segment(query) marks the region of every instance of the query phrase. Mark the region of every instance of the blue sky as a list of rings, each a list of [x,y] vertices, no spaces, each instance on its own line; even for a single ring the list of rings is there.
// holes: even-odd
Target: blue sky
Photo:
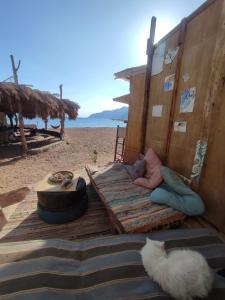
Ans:
[[[13,54],[17,60],[21,58],[21,66],[18,74],[20,83],[30,84],[41,90],[57,93],[59,84],[64,83],[64,96],[78,102],[81,107],[80,116],[87,116],[92,113],[119,107],[123,105],[113,102],[112,98],[128,93],[129,89],[128,83],[120,80],[115,81],[112,74],[126,68],[146,63],[146,41],[149,31],[150,20],[153,15],[157,16],[156,41],[178,24],[182,18],[188,15],[205,1],[201,0],[93,0],[0,0],[0,35],[1,39],[0,48],[0,82],[11,75],[11,68],[9,55]]]

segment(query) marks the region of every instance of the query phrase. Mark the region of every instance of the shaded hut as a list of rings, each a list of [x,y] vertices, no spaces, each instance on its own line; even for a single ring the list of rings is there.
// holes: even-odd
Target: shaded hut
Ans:
[[[153,63],[151,67],[149,90],[149,95],[146,106],[144,106],[145,87],[145,78],[135,87],[131,88],[131,95],[138,95],[129,99],[131,110],[131,101],[136,112],[132,115],[129,110],[128,125],[128,130],[131,134],[127,141],[124,155],[126,163],[133,163],[138,157],[141,151],[145,152],[150,147],[154,149],[160,157],[164,164],[191,181],[193,189],[201,195],[205,202],[207,208],[204,217],[207,221],[225,233],[225,202],[224,198],[225,192],[224,178],[225,170],[224,156],[225,150],[225,123],[224,119],[225,107],[225,47],[225,0],[208,0],[158,42],[153,48]],[[117,73],[117,77],[127,77],[126,73],[130,70]],[[144,120],[147,126],[141,126],[140,119]]]
[[[28,87],[24,85],[18,85],[10,83],[0,83],[0,112],[4,113],[10,116],[13,116],[19,113],[19,104],[21,107],[21,113],[24,118],[32,119],[38,117],[45,121],[47,123],[48,118],[56,119],[57,118],[61,119],[63,116],[68,115],[69,119],[76,119],[80,106],[76,103],[66,99],[59,99],[54,95],[48,92],[43,92],[39,90],[35,90]]]

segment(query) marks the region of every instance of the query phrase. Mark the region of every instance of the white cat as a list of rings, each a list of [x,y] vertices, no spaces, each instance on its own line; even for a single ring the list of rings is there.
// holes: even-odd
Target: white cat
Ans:
[[[172,297],[179,300],[192,300],[192,297],[207,297],[213,283],[213,275],[204,257],[198,252],[190,250],[173,250],[167,256],[164,246],[164,242],[154,241],[147,238],[146,241],[146,245],[142,248],[141,252],[143,264],[146,271],[151,278],[160,285],[162,289]]]

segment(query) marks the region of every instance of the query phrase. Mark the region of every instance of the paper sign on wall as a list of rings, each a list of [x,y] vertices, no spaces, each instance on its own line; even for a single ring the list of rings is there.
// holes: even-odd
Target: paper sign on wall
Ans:
[[[175,58],[179,50],[179,46],[178,46],[174,49],[169,48],[167,51],[165,59],[165,64],[171,64]]]
[[[196,91],[196,87],[191,87],[193,88],[185,89],[187,90],[181,92],[180,105],[180,113],[186,113],[193,112],[194,105],[195,101]]]
[[[162,113],[163,105],[154,105],[152,108],[152,117],[161,117],[162,115]]]
[[[184,132],[182,133],[186,132],[187,124],[187,122],[185,121],[179,121],[181,122],[176,121],[175,123],[174,121],[174,131],[179,132]]]
[[[152,75],[156,75],[162,72],[163,69],[164,57],[166,45],[166,42],[162,42],[164,43],[160,43],[156,48],[153,55],[152,70]]]
[[[190,79],[190,75],[187,73],[185,73],[185,75],[184,73],[182,77],[184,82],[186,82]]]
[[[173,90],[174,86],[175,76],[175,74],[171,74],[173,75],[170,75],[166,77],[165,76],[164,85],[164,91],[168,91]]]

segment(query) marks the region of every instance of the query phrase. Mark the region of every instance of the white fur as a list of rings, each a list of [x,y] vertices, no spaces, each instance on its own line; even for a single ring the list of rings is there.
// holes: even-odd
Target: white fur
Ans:
[[[143,264],[146,271],[151,278],[160,285],[162,289],[175,299],[180,300],[192,300],[192,297],[206,297],[212,287],[213,279],[212,273],[204,257],[198,252],[190,250],[174,250],[167,254],[164,248],[164,242],[154,241],[147,238],[146,241],[146,245],[142,248],[141,252]]]

